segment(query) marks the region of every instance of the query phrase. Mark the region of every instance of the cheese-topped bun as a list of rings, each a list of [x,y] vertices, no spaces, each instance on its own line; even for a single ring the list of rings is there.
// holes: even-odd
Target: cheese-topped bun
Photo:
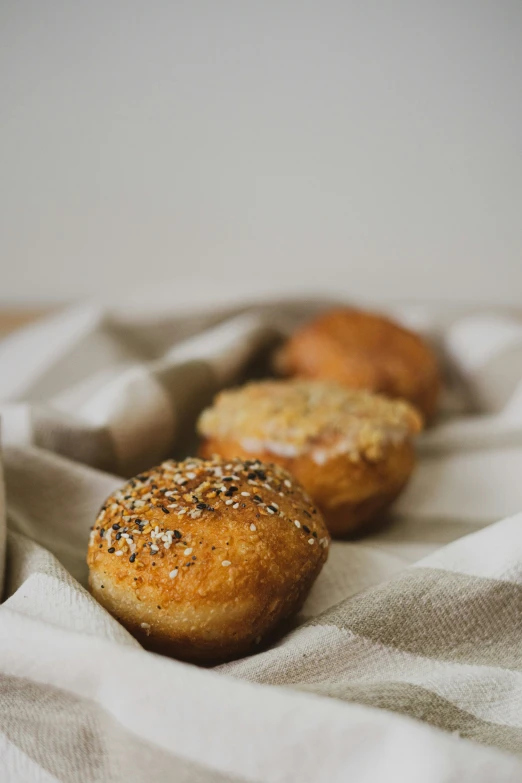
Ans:
[[[441,386],[440,372],[435,354],[419,335],[380,315],[352,309],[335,309],[321,315],[296,331],[279,353],[276,363],[281,374],[295,377],[334,381],[351,388],[364,389],[408,400],[420,410],[426,420],[430,420],[436,412]]]
[[[329,538],[324,521],[299,484],[281,466],[265,466],[257,460],[216,459],[208,460],[190,459],[180,463],[169,460],[131,480],[105,501],[92,530],[87,557],[90,589],[98,601],[147,647],[193,662],[213,663],[228,660],[250,652],[286,618],[299,609],[327,557]]]
[[[201,447],[202,455],[218,454],[226,459],[233,456],[252,457],[282,465],[301,483],[321,511],[332,534],[342,536],[353,532],[388,506],[404,487],[414,467],[412,436],[421,429],[421,418],[415,409],[407,403],[327,383],[308,381],[264,381],[249,384],[241,388],[223,391],[216,398],[212,407],[204,411],[199,420],[198,428],[203,440]]]

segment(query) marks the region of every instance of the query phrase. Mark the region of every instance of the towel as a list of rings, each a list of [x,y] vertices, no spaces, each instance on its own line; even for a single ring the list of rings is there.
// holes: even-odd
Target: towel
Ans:
[[[439,421],[418,439],[419,464],[408,488],[396,504],[387,526],[357,541],[332,543],[329,559],[291,630],[268,650],[207,670],[148,652],[88,594],[85,557],[90,527],[104,498],[126,478],[169,457],[180,458],[195,452],[194,424],[200,411],[220,388],[270,373],[272,353],[285,334],[333,302],[324,300],[278,300],[171,309],[77,306],[18,331],[0,343],[0,406],[3,480],[0,498],[0,562],[4,596],[0,608],[0,768],[2,782],[79,783],[145,781],[271,781],[497,782],[522,780],[522,321],[511,313],[488,310],[451,311],[410,304],[387,309],[389,314],[423,333],[439,354],[446,378]]]

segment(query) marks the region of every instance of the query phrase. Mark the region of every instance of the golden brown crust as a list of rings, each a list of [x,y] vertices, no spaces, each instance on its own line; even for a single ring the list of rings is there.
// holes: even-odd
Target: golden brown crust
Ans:
[[[282,374],[304,378],[335,381],[351,388],[365,389],[408,400],[418,408],[427,420],[432,419],[436,412],[441,386],[440,374],[435,354],[420,336],[379,315],[351,309],[337,309],[325,313],[296,331],[279,353],[277,360],[278,368]]]
[[[320,467],[307,453],[293,458],[262,451],[257,456],[264,462],[274,462],[286,468],[305,488],[321,512],[333,537],[345,537],[359,531],[378,515],[385,511],[403,490],[409,479],[415,464],[414,450],[411,441],[407,440],[399,444],[388,446],[379,460],[373,461],[364,457],[355,461],[346,454],[339,454]],[[237,441],[210,439],[203,440],[200,452],[202,456],[218,454],[226,458],[233,456],[252,457]]]
[[[248,652],[289,615],[299,608],[326,559],[329,537],[320,513],[314,508],[300,486],[281,467],[261,465],[257,460],[191,460],[180,463],[168,461],[132,480],[105,502],[91,533],[88,556],[90,586],[94,596],[146,646],[191,661],[208,663],[226,660]]]

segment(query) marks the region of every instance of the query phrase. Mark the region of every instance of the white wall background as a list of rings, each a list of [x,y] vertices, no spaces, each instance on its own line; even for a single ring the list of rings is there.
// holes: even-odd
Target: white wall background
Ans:
[[[48,302],[86,296],[121,297],[128,288],[142,287],[175,301],[186,290],[291,288],[315,291],[334,287],[352,297],[496,302],[522,306],[522,1],[363,1],[191,0],[2,0],[0,4],[0,303]]]

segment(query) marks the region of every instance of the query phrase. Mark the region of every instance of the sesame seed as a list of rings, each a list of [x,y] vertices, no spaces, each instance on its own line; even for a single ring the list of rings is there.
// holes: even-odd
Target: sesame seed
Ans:
[[[223,494],[228,497],[232,497],[238,490],[238,488],[234,486],[232,486],[228,488],[228,490]]]
[[[310,538],[309,540],[308,538],[308,543],[311,545],[315,544],[314,543],[314,538]]]
[[[119,530],[120,526],[118,523],[114,523],[112,526],[113,530]]]
[[[188,479],[194,479],[196,476],[196,474],[192,472],[189,472],[185,474]]]
[[[244,492],[241,492],[241,495],[245,497],[251,496],[250,495],[250,493],[246,491],[242,491]]]
[[[228,506],[233,504],[235,502],[232,500],[228,500],[224,503]]]
[[[181,539],[182,535],[180,531],[176,530],[174,530],[173,533],[175,538],[177,539]]]
[[[151,552],[155,553],[159,551],[159,547],[155,545],[150,546]]]
[[[223,560],[225,561],[222,561],[222,566],[227,567],[231,565],[231,561],[227,560]]]
[[[301,523],[297,520],[294,520],[294,523],[297,528],[300,528],[301,527]]]
[[[199,503],[198,503],[196,507],[197,509],[206,510],[207,508],[207,504],[203,502]]]
[[[141,624],[141,628],[146,629],[144,630],[150,629],[150,624],[146,623],[147,622],[142,622]]]
[[[120,557],[123,556],[123,552],[124,551],[120,550],[115,553],[115,555]]]
[[[311,532],[309,528],[305,525],[303,525],[302,528],[303,529],[305,533],[309,534]]]
[[[284,480],[284,484],[287,488],[291,488],[291,482],[287,479]]]
[[[115,552],[115,548],[114,547],[110,547],[108,550],[108,553],[113,554]]]
[[[256,526],[253,522],[250,526],[250,530],[253,531],[253,532],[257,530]]]
[[[184,555],[188,555],[187,556],[191,554],[193,550],[192,547],[188,547],[184,552]]]
[[[176,568],[169,573],[169,578],[173,579],[174,578],[178,575],[178,569]]]
[[[232,507],[234,509],[240,508],[239,507],[239,503],[234,503]]]
[[[135,561],[136,557],[136,553],[134,552],[129,558],[129,560],[132,564]]]
[[[266,506],[267,510],[270,514],[274,514],[276,513],[276,509],[271,505]]]

